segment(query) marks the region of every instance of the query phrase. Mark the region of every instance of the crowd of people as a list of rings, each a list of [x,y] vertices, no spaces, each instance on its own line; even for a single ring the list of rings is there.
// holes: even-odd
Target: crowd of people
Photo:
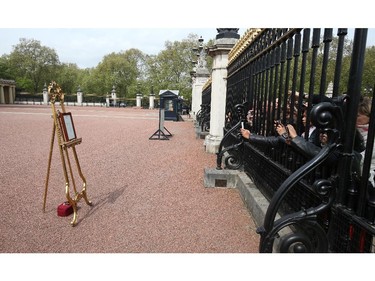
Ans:
[[[311,122],[307,127],[307,110],[308,106],[305,102],[301,109],[302,127],[309,129],[305,131],[304,128],[299,136],[294,124],[297,124],[297,110],[294,110],[293,118],[287,117],[290,120],[294,119],[295,122],[289,122],[289,124],[284,124],[279,120],[274,121],[275,136],[265,136],[252,133],[249,129],[245,128],[239,129],[242,137],[253,143],[264,143],[275,147],[281,143],[288,145],[303,155],[309,160],[318,154],[324,146],[328,144],[330,136],[328,131],[317,129]],[[356,123],[356,133],[354,139],[353,152],[354,154],[352,168],[354,173],[361,175],[363,166],[366,148],[368,131],[371,112],[371,106],[372,100],[368,97],[361,97],[359,105]],[[370,171],[368,181],[375,188],[374,176],[375,178],[375,146],[372,150]],[[332,155],[327,161],[331,163],[337,162],[339,156],[338,152]],[[247,115],[248,128],[251,128],[253,113]],[[307,132],[308,136],[304,136]]]

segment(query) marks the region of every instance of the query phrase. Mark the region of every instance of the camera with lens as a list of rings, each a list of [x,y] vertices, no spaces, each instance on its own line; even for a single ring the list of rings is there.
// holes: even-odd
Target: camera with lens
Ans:
[[[282,124],[281,120],[275,120],[274,123],[276,127],[280,125],[282,125]]]

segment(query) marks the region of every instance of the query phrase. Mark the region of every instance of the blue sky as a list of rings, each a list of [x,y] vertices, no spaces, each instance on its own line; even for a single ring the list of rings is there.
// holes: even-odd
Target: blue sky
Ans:
[[[91,28],[89,29],[75,28],[6,28],[0,28],[0,56],[4,54],[8,54],[13,50],[12,46],[18,44],[20,38],[34,39],[40,41],[42,45],[55,49],[61,62],[68,63],[76,63],[80,68],[95,67],[102,60],[105,55],[115,52],[136,48],[147,54],[156,54],[163,49],[166,41],[180,41],[187,38],[190,33],[196,34],[202,37],[206,42],[210,39],[214,39],[217,33],[216,28]],[[240,29],[238,34],[242,34],[246,29]]]
[[[1,3],[0,30],[0,56],[12,52],[12,46],[18,44],[20,38],[34,39],[40,41],[42,45],[55,49],[61,62],[68,63],[76,63],[80,68],[95,67],[107,53],[136,48],[147,54],[156,54],[163,49],[165,41],[179,41],[186,38],[190,32],[202,37],[207,41],[216,37],[216,27],[233,27],[240,28],[239,32],[240,36],[250,27],[369,27],[368,43],[375,46],[375,23],[371,9],[363,9],[365,4],[361,4],[362,0],[356,0],[356,5],[339,5],[323,0],[318,0],[305,5],[300,10],[301,2],[297,0],[267,0],[267,8],[261,6],[260,2],[241,0],[214,4],[210,1],[192,0],[183,1],[169,0],[142,0],[130,1],[112,0],[100,1],[66,0],[62,2],[46,0],[14,0]]]
[[[164,49],[164,45],[166,41],[180,41],[187,38],[190,33],[196,34],[202,37],[206,42],[211,39],[214,39],[217,33],[216,28],[147,28],[142,28],[0,28],[0,56],[12,52],[13,46],[18,44],[20,38],[34,39],[40,41],[42,45],[55,49],[61,62],[66,63],[76,63],[81,68],[96,67],[98,63],[102,60],[104,56],[114,52],[135,48],[140,50],[147,54],[156,54]],[[368,44],[375,45],[375,29],[369,29],[368,36]],[[247,28],[239,28],[239,34],[243,35]],[[349,36],[353,36],[353,32],[349,32]]]
[[[191,0],[182,2],[174,0],[141,0],[131,1],[111,0],[101,1],[67,0],[63,1],[37,0],[14,0],[1,3],[0,30],[0,56],[11,52],[14,45],[18,44],[20,38],[34,39],[40,41],[42,45],[55,49],[61,62],[76,63],[80,68],[95,67],[105,55],[136,47],[147,54],[156,54],[163,49],[166,41],[179,41],[186,38],[192,33],[202,36],[207,41],[216,37],[216,27],[231,27],[240,28],[240,22],[231,20],[225,7],[221,7],[217,19],[212,19],[215,7],[209,1]],[[247,29],[242,29],[242,33]]]

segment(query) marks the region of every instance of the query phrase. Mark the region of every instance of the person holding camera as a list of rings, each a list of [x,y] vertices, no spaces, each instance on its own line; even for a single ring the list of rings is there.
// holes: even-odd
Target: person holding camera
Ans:
[[[363,97],[360,102],[359,106],[358,111],[356,122],[357,129],[363,137],[365,146],[367,145],[367,139],[370,119],[371,113],[371,99],[368,97]],[[371,157],[371,162],[369,174],[369,182],[373,185],[371,186],[375,187],[375,183],[374,179],[375,175],[375,147],[373,147],[373,149]],[[365,148],[361,153],[361,171],[362,171],[365,154]]]

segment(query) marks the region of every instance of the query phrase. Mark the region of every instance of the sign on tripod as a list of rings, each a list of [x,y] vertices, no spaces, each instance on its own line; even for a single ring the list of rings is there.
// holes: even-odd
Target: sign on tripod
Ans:
[[[159,127],[157,131],[148,139],[153,140],[169,140],[168,136],[172,136],[172,134],[165,128],[164,123],[164,108],[160,108],[159,111]]]

